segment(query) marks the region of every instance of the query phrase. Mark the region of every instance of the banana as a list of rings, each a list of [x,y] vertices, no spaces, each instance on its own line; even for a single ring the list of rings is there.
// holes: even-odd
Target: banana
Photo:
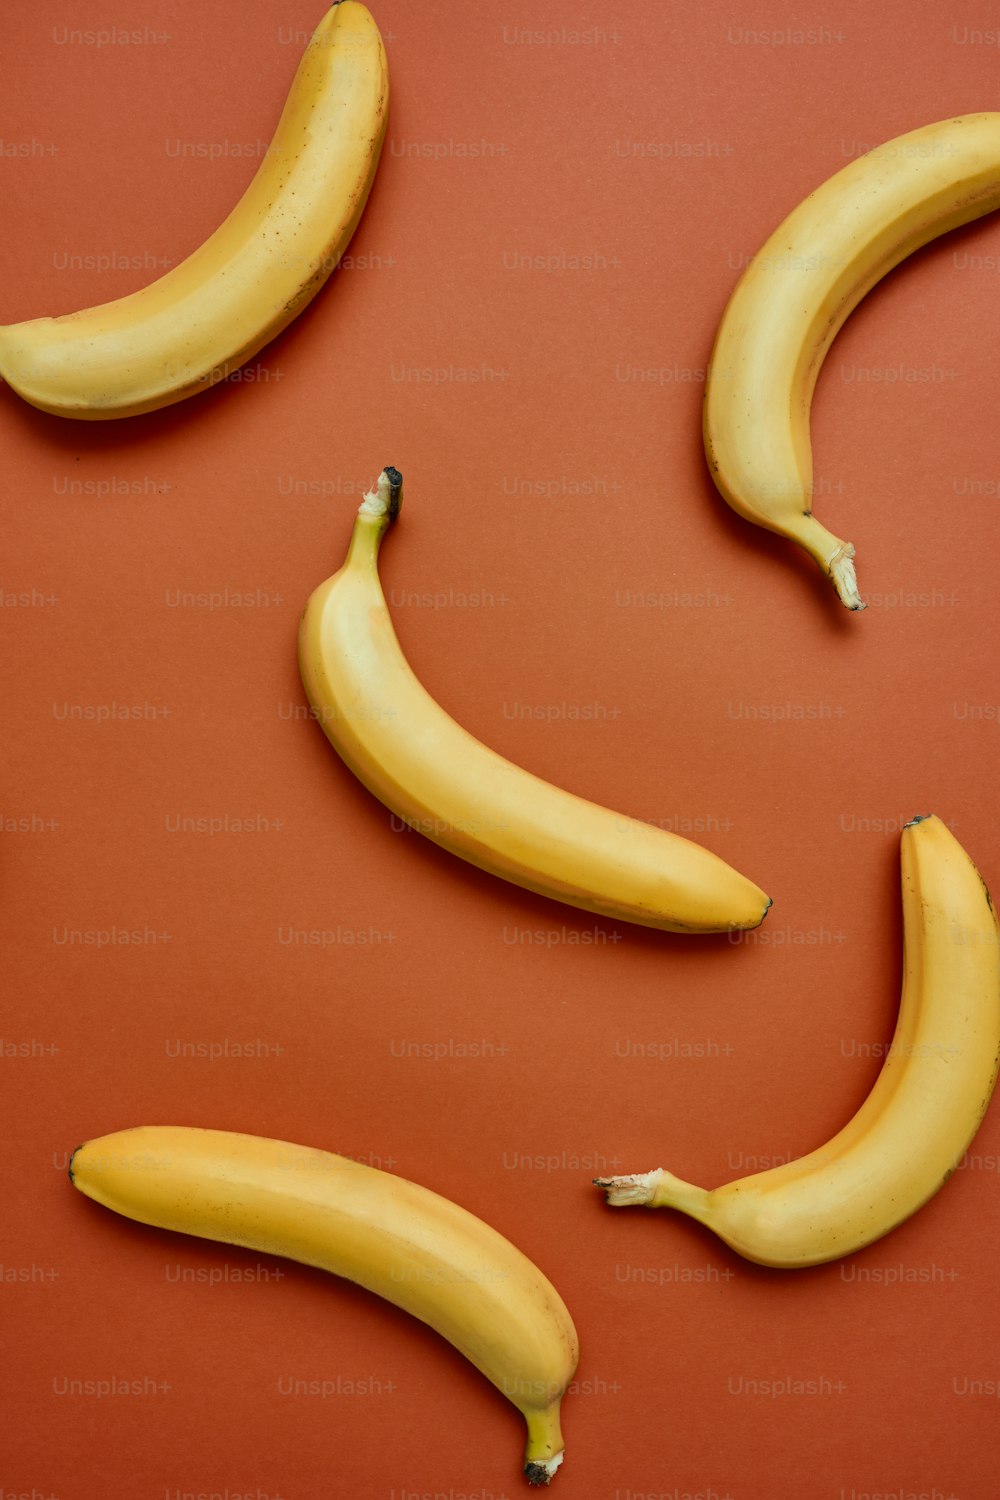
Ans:
[[[559,1403],[576,1370],[579,1348],[573,1321],[557,1291],[533,1263],[495,1230],[444,1197],[394,1175],[323,1150],[245,1134],[188,1127],[154,1126],[120,1130],[77,1147],[68,1170],[74,1186],[101,1205],[142,1223],[290,1258],[345,1278],[373,1292],[437,1330],[522,1412],[528,1428],[524,1473],[531,1484],[547,1484],[564,1458]]]
[[[293,320],[325,283],[355,230],[374,179],[387,123],[388,73],[382,40],[370,12],[356,0],[336,0],[316,29],[303,54],[272,141],[245,194],[219,228],[191,255],[147,287],[111,302],[59,317],[42,318],[0,327],[0,374],[26,401],[48,412],[72,418],[99,419],[128,416],[160,408],[212,387],[242,365]]]
[[[826,1145],[796,1160],[707,1191],[662,1171],[596,1180],[610,1204],[676,1208],[703,1223],[746,1259],[777,1268],[804,1267],[847,1256],[891,1231],[933,1197],[954,1170],[977,1132],[994,1090],[1000,1058],[1000,930],[990,896],[975,866],[943,822],[930,815],[907,824],[900,839],[904,941],[902,996],[896,1029],[877,1080],[858,1112]]]
[[[299,670],[315,715],[338,754],[366,787],[408,824],[454,854],[523,887],[592,912],[674,932],[703,933],[758,926],[771,903],[763,892],[709,851],[681,837],[605,809],[547,783],[488,749],[447,715],[417,679],[400,649],[380,583],[377,564],[380,541],[400,509],[402,476],[390,466],[380,474],[375,490],[360,504],[345,565],[310,595],[299,628]]]
[[[986,112],[940,121],[899,136],[848,164],[802,201],[778,227],[746,268],[724,311],[712,349],[704,399],[703,428],[705,452],[714,481],[729,505],[750,521],[799,543],[831,579],[842,602],[853,611],[864,607],[857,588],[853,546],[826,529],[812,513],[812,463],[809,423],[813,390],[826,352],[841,326],[866,293],[899,262],[932,239],[1000,207],[1000,112]]]

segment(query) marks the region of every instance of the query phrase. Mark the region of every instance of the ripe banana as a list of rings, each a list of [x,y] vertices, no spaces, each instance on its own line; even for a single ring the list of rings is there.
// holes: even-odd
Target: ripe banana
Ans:
[[[134,415],[177,402],[226,378],[287,326],[323,286],[355,231],[374,179],[386,127],[389,91],[386,58],[380,34],[367,8],[356,0],[334,0],[305,49],[271,144],[243,197],[219,228],[191,255],[146,288],[106,304],[55,318],[42,318],[0,327],[0,374],[26,401],[48,412],[73,418],[100,419]]]
[[[864,608],[857,589],[853,545],[832,534],[813,516],[810,406],[820,366],[836,333],[866,293],[899,262],[932,239],[1000,207],[1000,112],[987,112],[939,121],[898,137],[851,162],[816,189],[780,224],[745,270],[726,307],[714,341],[704,399],[703,426],[706,457],[716,485],[728,503],[748,520],[795,541],[815,559],[849,609]]]
[[[505,1238],[461,1207],[414,1183],[332,1153],[279,1140],[210,1129],[154,1126],[123,1130],[85,1143],[72,1156],[68,1175],[79,1190],[102,1205],[143,1223],[286,1257],[351,1280],[433,1327],[479,1369],[524,1415],[528,1430],[524,1472],[531,1484],[547,1484],[564,1458],[559,1403],[577,1368],[577,1333],[561,1297],[540,1270]]]
[[[902,830],[901,861],[904,940],[903,988],[897,1025],[882,1070],[857,1114],[830,1142],[802,1158],[707,1191],[662,1171],[596,1180],[610,1204],[676,1208],[703,1223],[746,1259],[777,1268],[805,1267],[849,1255],[889,1232],[928,1201],[950,1176],[975,1135],[993,1093],[1000,1061],[1000,932],[991,899],[979,873],[959,843],[936,816],[915,819]]]
[[[376,569],[380,541],[399,511],[402,476],[387,467],[359,508],[345,565],[311,594],[298,630],[301,677],[315,715],[339,755],[367,788],[410,826],[458,856],[519,885],[588,911],[670,931],[703,933],[758,926],[771,902],[764,893],[715,855],[684,838],[605,809],[547,783],[491,751],[448,716],[418,681],[399,647]]]

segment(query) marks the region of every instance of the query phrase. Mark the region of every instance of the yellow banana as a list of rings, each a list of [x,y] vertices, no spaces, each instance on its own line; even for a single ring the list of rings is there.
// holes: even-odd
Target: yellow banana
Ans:
[[[845,166],[801,202],[769,238],[742,275],[726,307],[715,339],[705,391],[703,422],[706,457],[715,482],[726,501],[745,518],[800,544],[829,576],[848,609],[864,608],[857,589],[853,545],[832,534],[813,515],[810,409],[816,379],[832,339],[866,293],[901,260],[937,236],[1000,207],[1000,112],[987,112],[940,121],[899,136]]]
[[[269,149],[240,201],[218,229],[187,258],[147,287],[114,301],[63,316],[37,319],[0,327],[0,374],[26,401],[50,413],[87,420],[129,416],[159,408],[211,387],[244,363],[290,323],[325,283],[355,230],[374,180],[387,122],[388,78],[384,46],[371,14],[358,0],[335,0],[306,46]]]
[[[224,1131],[153,1125],[124,1130],[86,1142],[75,1150],[68,1170],[74,1186],[98,1203],[139,1222],[285,1257],[332,1272],[370,1290],[434,1328],[482,1372],[524,1415],[528,1431],[524,1472],[531,1484],[547,1484],[564,1458],[559,1405],[578,1363],[578,1340],[572,1320],[559,1294],[539,1269],[498,1232],[447,1199],[402,1178],[325,1151],[283,1141]]]
[[[968,855],[938,817],[915,818],[902,832],[901,862],[904,939],[904,977],[897,1025],[880,1074],[857,1114],[828,1144],[796,1160],[707,1191],[662,1171],[596,1180],[610,1204],[676,1208],[701,1222],[747,1259],[774,1267],[803,1267],[849,1255],[889,1232],[928,1201],[950,1176],[978,1130],[995,1086],[1000,1055],[1000,931],[988,891]]]
[[[523,887],[601,915],[676,932],[710,932],[758,926],[771,902],[764,893],[711,852],[685,839],[594,804],[547,783],[491,751],[449,717],[420,684],[400,649],[380,583],[377,564],[380,541],[399,510],[402,478],[389,467],[359,508],[345,565],[311,595],[298,630],[301,677],[316,716],[339,755],[367,788],[409,825],[456,855]]]

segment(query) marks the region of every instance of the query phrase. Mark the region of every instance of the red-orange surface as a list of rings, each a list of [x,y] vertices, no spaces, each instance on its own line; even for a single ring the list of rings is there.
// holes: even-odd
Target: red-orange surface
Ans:
[[[859,151],[936,118],[997,107],[997,15],[989,4],[628,6],[377,2],[392,73],[391,119],[380,173],[345,266],[291,329],[221,388],[158,414],[93,425],[50,418],[0,390],[3,478],[2,1035],[0,1494],[59,1500],[519,1495],[520,1416],[435,1335],[369,1295],[317,1272],[130,1224],[73,1193],[64,1168],[77,1141],[138,1123],[187,1123],[279,1136],[352,1154],[425,1183],[487,1219],[543,1266],[574,1312],[584,1352],[565,1410],[564,1500],[864,1500],[993,1500],[998,1466],[1000,1107],[940,1196],[897,1232],[847,1261],[793,1275],[751,1267],[679,1214],[607,1210],[590,1177],[662,1164],[707,1187],[822,1143],[860,1104],[892,1034],[901,977],[897,831],[913,813],[937,811],[1000,889],[997,643],[1000,453],[996,417],[1000,222],[991,217],[932,245],[894,272],[857,311],[830,352],[815,399],[816,513],[855,545],[867,613],[849,616],[804,554],[735,517],[714,493],[701,458],[700,404],[711,337],[739,269],[790,208]],[[0,11],[1,319],[63,313],[139,288],[211,233],[253,175],[318,12],[307,0],[36,2]],[[342,560],[359,495],[387,461],[406,473],[404,514],[383,548],[385,585],[403,646],[429,689],[472,732],[525,767],[597,801],[698,837],[770,891],[775,906],[758,935],[686,940],[588,918],[479,873],[400,827],[350,776],[305,712],[294,645],[304,599]]]

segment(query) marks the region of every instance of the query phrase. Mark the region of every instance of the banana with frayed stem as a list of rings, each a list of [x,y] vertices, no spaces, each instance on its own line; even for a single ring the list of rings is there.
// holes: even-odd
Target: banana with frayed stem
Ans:
[[[947,1181],[975,1136],[992,1096],[1000,1063],[1000,932],[991,898],[975,865],[941,819],[928,815],[905,825],[900,843],[904,941],[903,985],[896,1029],[877,1080],[858,1112],[827,1144],[801,1158],[706,1191],[663,1170],[597,1179],[611,1206],[673,1207],[703,1223],[746,1259],[770,1266],[790,1269],[846,1257],[888,1233],[923,1206]]]
[[[704,397],[703,428],[706,457],[714,482],[729,505],[750,521],[800,544],[831,579],[842,602],[853,611],[865,608],[857,588],[853,545],[830,532],[814,515],[810,415],[814,387],[826,353],[840,327],[869,290],[897,264],[929,241],[1000,207],[1000,113],[992,111],[943,120],[906,133],[851,162],[808,195],[776,229],[744,271],[725,308],[712,349]]]

